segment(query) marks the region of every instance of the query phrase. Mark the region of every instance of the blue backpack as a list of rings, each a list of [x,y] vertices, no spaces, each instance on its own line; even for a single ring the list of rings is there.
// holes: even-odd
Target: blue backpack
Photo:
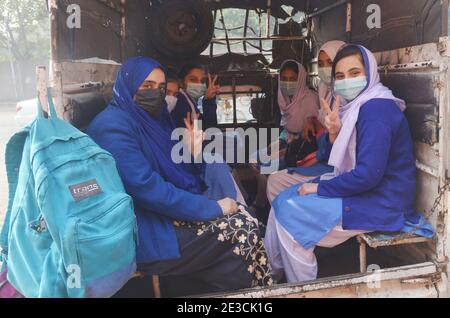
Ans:
[[[136,269],[135,254],[137,239],[136,221],[131,197],[126,194],[111,154],[103,150],[86,135],[68,123],[58,118],[51,97],[49,99],[50,118],[46,119],[38,102],[38,117],[34,122],[12,137],[6,147],[6,164],[9,187],[9,204],[0,239],[3,263],[8,269],[8,280],[24,297],[111,297],[132,277]]]

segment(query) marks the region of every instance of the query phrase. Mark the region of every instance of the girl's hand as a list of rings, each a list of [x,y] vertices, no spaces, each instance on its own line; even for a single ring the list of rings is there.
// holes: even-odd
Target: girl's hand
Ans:
[[[331,110],[331,108],[329,104],[325,99],[321,99],[321,104],[323,109],[325,113],[325,126],[329,133],[330,137],[330,142],[333,143],[335,142],[337,138],[342,127],[342,123],[341,122],[339,112],[340,114],[340,96],[337,96],[336,101],[336,106],[334,110]]]
[[[297,192],[302,196],[310,195],[313,194],[317,194],[318,190],[318,184],[312,183],[305,183],[299,188]]]
[[[308,140],[308,142],[311,142],[310,136],[316,137],[318,132],[319,132],[322,127],[318,120],[314,118],[309,118],[306,125],[302,132],[302,139],[304,140]]]
[[[218,203],[222,210],[223,215],[227,216],[232,215],[240,211],[236,201],[232,199],[228,198],[226,198],[219,201],[218,202]]]
[[[217,95],[220,91],[220,86],[216,84],[218,78],[217,74],[213,79],[209,73],[208,76],[209,83],[207,91],[205,94],[205,100],[210,100],[216,98]]]
[[[190,111],[184,120],[186,128],[185,133],[183,137],[183,140],[190,150],[193,157],[196,159],[203,149],[203,142],[205,138],[205,135],[203,131],[198,129],[199,114],[195,114],[192,119]]]

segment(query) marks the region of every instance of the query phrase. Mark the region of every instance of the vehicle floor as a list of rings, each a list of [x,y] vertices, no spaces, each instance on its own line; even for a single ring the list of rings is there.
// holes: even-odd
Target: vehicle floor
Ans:
[[[339,276],[359,273],[359,246],[355,237],[342,244],[333,248],[316,248],[315,252],[318,262],[318,278],[328,278]],[[208,287],[188,276],[174,276],[170,277],[160,277],[161,285],[161,292],[163,297],[180,297],[213,293],[217,293],[217,291],[208,289]],[[377,265],[380,269],[389,268],[413,264],[419,261],[411,258],[406,260],[396,251],[388,247],[389,248],[367,249],[367,265]],[[129,281],[113,298],[150,298],[154,297],[151,276],[140,278],[135,278]],[[281,280],[281,284],[286,283]]]

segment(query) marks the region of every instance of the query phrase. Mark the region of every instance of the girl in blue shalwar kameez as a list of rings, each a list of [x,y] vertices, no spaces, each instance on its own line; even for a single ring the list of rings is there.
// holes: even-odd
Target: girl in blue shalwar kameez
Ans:
[[[186,294],[224,291],[272,284],[271,273],[266,254],[257,223],[247,212],[239,212],[236,201],[243,203],[227,166],[223,165],[192,164],[188,163],[175,164],[170,154],[175,143],[170,137],[175,127],[167,109],[165,101],[165,76],[161,64],[149,58],[139,57],[127,61],[120,70],[114,89],[112,102],[88,127],[87,132],[98,144],[113,155],[127,192],[132,196],[135,207],[139,237],[137,252],[138,270],[146,275],[173,276],[189,276],[203,288],[199,289],[194,286],[180,286]],[[199,131],[188,131],[198,136]]]
[[[407,121],[403,113],[406,107],[404,101],[394,97],[391,91],[381,84],[376,60],[373,54],[364,47],[356,45],[347,45],[339,51],[333,64],[333,92],[348,103],[331,111],[330,106],[326,107],[328,119],[338,122],[341,127],[332,149],[329,164],[334,167],[334,172],[323,176],[314,182],[292,187],[284,191],[274,200],[265,239],[270,262],[276,277],[285,275],[288,282],[301,282],[315,279],[317,275],[317,262],[314,252],[315,246],[334,247],[361,233],[375,231],[386,232],[413,231],[418,235],[433,236],[433,231],[429,224],[414,209],[416,186],[416,170],[411,137]]]

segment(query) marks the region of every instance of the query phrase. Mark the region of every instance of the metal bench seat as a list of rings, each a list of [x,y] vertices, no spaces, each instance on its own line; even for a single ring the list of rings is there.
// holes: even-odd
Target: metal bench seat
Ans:
[[[357,239],[359,244],[360,270],[363,273],[367,271],[367,256],[366,252],[367,246],[374,248],[396,246],[410,244],[426,243],[432,241],[432,239],[420,236],[413,234],[401,232],[386,233],[380,232],[372,232],[358,235]]]

